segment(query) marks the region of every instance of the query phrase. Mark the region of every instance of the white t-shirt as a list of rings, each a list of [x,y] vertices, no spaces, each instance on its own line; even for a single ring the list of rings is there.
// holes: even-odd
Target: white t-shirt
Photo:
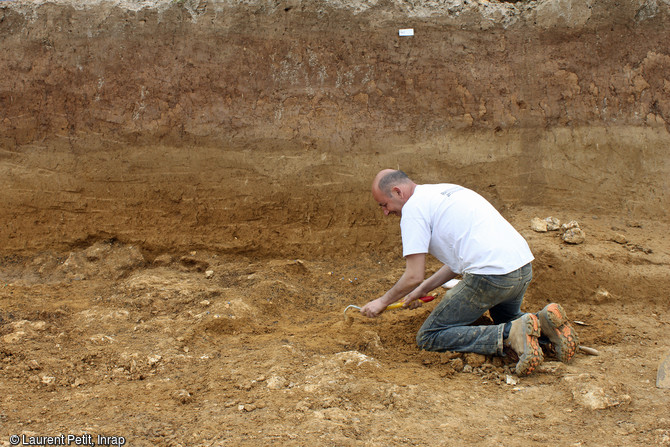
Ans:
[[[413,194],[402,208],[401,229],[403,248],[403,256],[422,253],[430,253],[456,273],[499,275],[509,273],[531,262],[534,258],[526,241],[498,211],[485,199],[475,192],[461,186],[452,184],[417,185]]]

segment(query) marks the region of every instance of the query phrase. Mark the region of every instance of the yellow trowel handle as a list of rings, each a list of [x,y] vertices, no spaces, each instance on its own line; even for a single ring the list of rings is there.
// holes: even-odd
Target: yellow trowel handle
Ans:
[[[398,309],[403,307],[403,303],[402,301],[398,301],[398,302],[392,304],[388,306],[387,306],[386,310]],[[432,301],[436,298],[433,296],[425,296],[418,299],[425,303]]]

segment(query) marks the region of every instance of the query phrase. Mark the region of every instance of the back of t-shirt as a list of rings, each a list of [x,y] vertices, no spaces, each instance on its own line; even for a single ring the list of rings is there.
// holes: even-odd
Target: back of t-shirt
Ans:
[[[519,268],[534,259],[526,241],[488,201],[475,192],[461,186],[452,184],[431,184],[429,185],[417,185],[412,196],[402,208],[401,227],[403,246],[403,256],[420,253],[430,253],[456,273],[489,274],[506,274]]]

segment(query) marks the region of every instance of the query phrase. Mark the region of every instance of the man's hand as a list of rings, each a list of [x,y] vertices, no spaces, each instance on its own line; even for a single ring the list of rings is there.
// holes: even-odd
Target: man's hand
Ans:
[[[417,288],[405,297],[402,301],[405,308],[414,309],[422,306],[423,302],[419,299],[425,295],[420,292]]]
[[[371,318],[379,316],[382,312],[386,309],[387,305],[382,299],[383,298],[378,298],[378,299],[371,301],[361,308],[360,312],[364,315]]]

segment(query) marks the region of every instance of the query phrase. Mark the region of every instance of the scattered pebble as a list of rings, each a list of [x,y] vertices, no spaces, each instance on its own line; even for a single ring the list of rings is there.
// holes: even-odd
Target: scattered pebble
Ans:
[[[577,227],[573,227],[566,230],[562,237],[563,241],[567,243],[576,245],[581,244],[585,241],[585,236],[584,231]]]
[[[611,236],[610,240],[614,242],[622,245],[627,243],[628,242],[627,237],[620,233],[616,233]]]
[[[573,386],[572,394],[575,401],[583,407],[592,410],[602,410],[613,407],[617,407],[627,405],[631,403],[631,396],[623,391],[621,385],[613,383],[592,383],[587,373],[577,376],[567,376],[563,378]]]
[[[52,384],[54,384],[56,380],[56,378],[52,376],[42,376],[41,379],[41,383],[49,385]]]
[[[547,374],[559,374],[565,372],[565,364],[557,361],[545,361],[538,366],[537,371],[538,373]]]
[[[26,369],[29,371],[38,370],[42,369],[41,368],[39,364],[35,359],[28,361],[26,365]]]
[[[547,221],[539,218],[540,217],[536,217],[531,220],[531,229],[537,232],[547,232],[548,230],[548,225]]]
[[[626,248],[631,252],[641,252],[645,254],[650,254],[654,252],[651,248],[647,248],[640,245],[638,244],[628,243],[624,245],[626,246]]]
[[[274,375],[267,380],[266,385],[268,389],[277,390],[285,388],[288,386],[288,382],[284,377],[276,375]]]
[[[16,343],[22,340],[26,333],[25,331],[18,331],[2,336],[0,339],[3,343],[7,344],[11,344]]]
[[[115,343],[115,339],[113,337],[103,334],[95,334],[88,339],[95,344],[111,343]]]
[[[560,229],[561,224],[560,220],[554,217],[548,217],[544,219],[547,223],[547,230],[550,231],[556,231]]]
[[[170,265],[173,261],[173,257],[171,255],[167,254],[157,256],[152,263],[156,266],[166,266]]]
[[[664,359],[659,366],[657,375],[656,386],[663,389],[670,389],[670,354]]]
[[[184,389],[180,389],[172,393],[172,398],[182,404],[187,404],[193,401],[193,397],[192,396],[188,391]]]
[[[601,287],[599,287],[595,292],[594,297],[593,299],[596,304],[602,304],[606,303],[611,302],[613,298],[611,294],[608,291]]]
[[[563,224],[560,227],[561,230],[564,231],[571,229],[578,228],[580,228],[580,226],[578,222],[573,220]]]

